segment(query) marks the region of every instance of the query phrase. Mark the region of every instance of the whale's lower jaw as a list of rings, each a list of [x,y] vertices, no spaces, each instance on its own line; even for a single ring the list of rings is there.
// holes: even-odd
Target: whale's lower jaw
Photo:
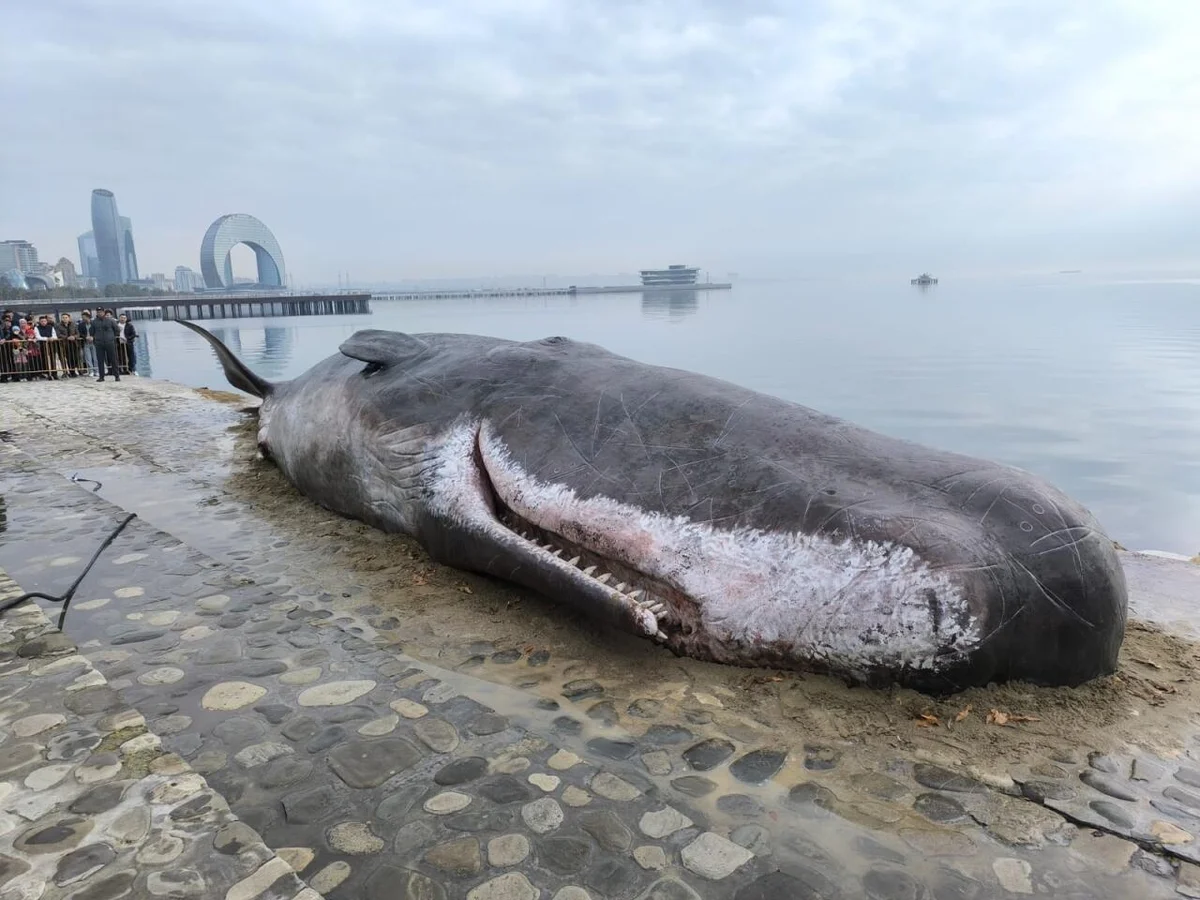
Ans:
[[[588,611],[590,603],[602,617],[627,622],[631,631],[664,642],[676,653],[721,662],[835,672],[856,680],[869,680],[875,672],[912,670],[933,673],[971,650],[981,631],[954,573],[930,567],[906,546],[796,533],[768,533],[751,529],[731,531],[647,511],[603,496],[581,499],[567,486],[534,478],[513,461],[486,421],[463,419],[438,442],[445,461],[437,466],[436,508],[465,524],[473,520],[480,538],[504,545],[504,554],[520,553],[525,576],[512,579],[539,587],[528,567],[544,568],[542,584],[552,584],[559,600]]]
[[[650,574],[630,567],[625,562],[606,556],[533,524],[498,502],[498,520],[515,535],[549,557],[576,567],[583,576],[609,587],[656,616],[658,632],[650,635],[678,656],[721,664],[790,670],[838,677],[852,684],[885,687],[894,684],[938,692],[956,689],[953,671],[962,671],[971,651],[970,643],[960,635],[954,642],[929,655],[910,659],[907,663],[897,660],[882,647],[879,656],[839,654],[840,647],[816,644],[807,646],[784,640],[744,640],[733,636],[729,630],[711,627],[704,616],[705,598],[692,596]],[[863,635],[858,642],[866,648],[878,643],[878,637]]]
[[[972,647],[949,645],[927,656],[920,656],[905,662],[897,660],[883,648],[878,656],[844,654],[839,647],[818,644],[802,645],[794,641],[736,638],[728,629],[711,627],[704,616],[705,598],[692,596],[660,579],[541,528],[499,504],[499,519],[508,529],[543,553],[574,566],[586,575],[635,600],[643,608],[655,613],[659,633],[651,635],[677,656],[728,665],[780,669],[836,676],[850,683],[882,687],[894,684],[938,691],[950,688],[955,681],[949,670],[961,670]],[[867,648],[878,642],[879,638],[864,634],[858,643]]]

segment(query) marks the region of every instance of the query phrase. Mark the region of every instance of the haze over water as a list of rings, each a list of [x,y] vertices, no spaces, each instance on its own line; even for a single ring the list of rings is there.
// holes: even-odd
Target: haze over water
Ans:
[[[641,295],[374,302],[372,316],[224,320],[205,323],[256,371],[271,380],[293,377],[333,352],[343,339],[359,328],[471,332],[523,340],[559,335],[592,342],[642,361],[694,370],[801,403],[898,437],[1013,464],[1042,475],[1092,508],[1113,538],[1130,548],[1197,553],[1200,541],[1200,281],[1093,281],[1085,275],[1048,275],[1035,278],[951,280],[925,291],[902,280],[844,279],[738,283],[732,291],[699,292],[693,296]],[[142,372],[195,386],[227,387],[214,357],[202,340],[175,323],[139,322],[149,356]]]

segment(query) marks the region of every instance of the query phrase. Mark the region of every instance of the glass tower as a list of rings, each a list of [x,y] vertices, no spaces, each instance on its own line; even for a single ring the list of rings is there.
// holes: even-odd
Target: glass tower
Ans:
[[[130,283],[139,280],[138,267],[130,218],[121,216],[119,220],[121,228],[121,241],[122,269],[125,283]]]
[[[123,283],[125,274],[123,265],[122,230],[115,197],[111,191],[103,189],[94,189],[91,196],[92,231],[99,267],[96,277],[100,286]]]
[[[78,237],[78,245],[80,256],[81,274],[86,277],[99,278],[99,263],[94,235],[91,230]]]

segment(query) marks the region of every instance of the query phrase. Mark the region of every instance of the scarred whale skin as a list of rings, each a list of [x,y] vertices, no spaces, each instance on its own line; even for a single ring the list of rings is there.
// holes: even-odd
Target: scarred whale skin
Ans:
[[[305,496],[338,513],[416,538],[439,562],[518,583],[621,629],[659,641],[678,654],[721,662],[823,672],[874,685],[893,683],[941,693],[1017,678],[1044,685],[1074,685],[1114,672],[1125,629],[1128,592],[1114,545],[1087,509],[1027,471],[887,437],[814,410],[699,374],[643,364],[589,344],[558,337],[524,343],[472,335],[359,331],[327,359],[292,381],[271,384],[252,373],[221,342],[194,323],[182,323],[210,341],[232,386],[260,397],[258,446]]]

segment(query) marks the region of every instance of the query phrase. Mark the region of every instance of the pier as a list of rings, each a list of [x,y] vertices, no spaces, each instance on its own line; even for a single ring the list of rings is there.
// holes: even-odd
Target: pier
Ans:
[[[414,300],[517,297],[562,296],[574,294],[575,288],[478,288],[474,289],[445,289],[398,291],[376,292],[371,295],[372,299],[381,300]]]
[[[574,296],[614,293],[664,293],[709,290],[730,290],[733,283],[704,282],[690,284],[645,286],[641,285],[587,286],[575,286],[551,288],[528,287],[524,288],[484,288],[449,290],[445,289],[377,292],[371,295],[372,299],[383,300],[476,299],[510,297]]]
[[[19,313],[57,315],[66,312],[76,315],[84,309],[111,308],[133,320],[194,320],[332,315],[370,315],[372,300],[404,301],[598,295],[603,294],[642,294],[663,295],[732,289],[732,283],[701,282],[689,284],[484,288],[318,293],[266,292],[208,293],[129,297],[30,299],[21,303]]]
[[[154,320],[250,318],[331,315],[367,315],[371,313],[369,293],[304,294],[285,292],[247,292],[227,294],[183,294],[154,297],[150,296],[61,299],[25,302],[20,310],[34,315],[69,312],[75,314],[84,309],[109,308],[125,313],[133,320]]]

